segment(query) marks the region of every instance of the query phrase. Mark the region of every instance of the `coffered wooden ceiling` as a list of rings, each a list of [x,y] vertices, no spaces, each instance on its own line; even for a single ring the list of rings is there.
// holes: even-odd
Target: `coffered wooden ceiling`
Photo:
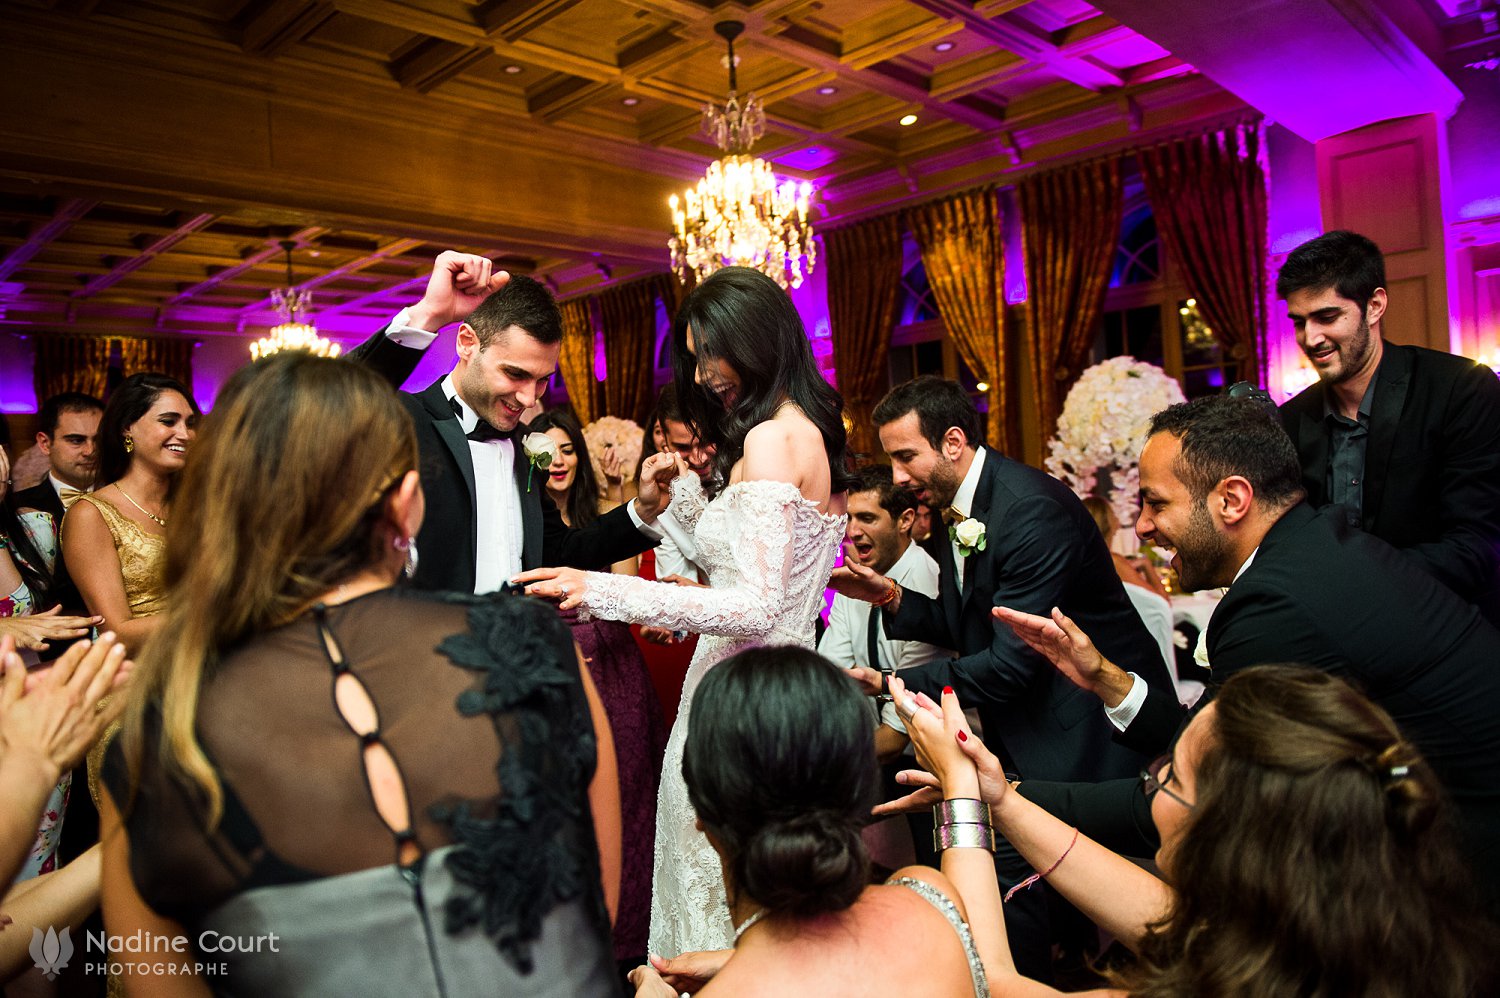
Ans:
[[[282,239],[294,240],[296,281],[317,291],[317,319],[363,321],[418,293],[433,256],[451,246],[486,253],[546,279],[563,295],[666,267],[667,195],[694,182],[717,152],[700,131],[703,103],[724,99],[728,74],[714,22],[732,17],[748,25],[738,44],[740,91],[759,94],[767,108],[767,133],[754,150],[785,174],[817,181],[820,226],[1022,171],[1243,109],[1244,105],[1149,40],[1079,0],[482,0],[60,0],[0,4],[0,295],[1,323],[87,328],[125,323],[167,331],[234,333],[265,324],[267,292],[284,283]]]

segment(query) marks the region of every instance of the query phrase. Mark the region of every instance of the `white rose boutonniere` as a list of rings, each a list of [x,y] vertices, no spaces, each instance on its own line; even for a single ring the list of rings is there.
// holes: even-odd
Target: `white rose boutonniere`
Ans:
[[[522,450],[529,464],[527,480],[527,491],[530,492],[532,483],[532,475],[535,470],[550,467],[558,452],[557,443],[545,433],[531,432],[522,439]]]
[[[958,544],[960,553],[964,557],[969,557],[976,551],[985,550],[987,543],[985,525],[976,519],[968,518],[955,525],[949,526],[949,538]]]

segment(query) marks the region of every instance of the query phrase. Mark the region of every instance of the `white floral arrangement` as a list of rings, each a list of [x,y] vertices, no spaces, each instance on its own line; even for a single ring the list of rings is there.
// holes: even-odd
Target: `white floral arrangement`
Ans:
[[[607,449],[611,447],[619,462],[619,472],[627,483],[633,480],[641,457],[644,433],[642,428],[634,421],[613,416],[604,416],[589,423],[582,431],[596,476],[602,488],[606,480],[604,461]]]
[[[1096,494],[1101,474],[1109,474],[1108,499],[1121,526],[1133,524],[1137,514],[1139,483],[1139,456],[1145,442],[1151,417],[1158,411],[1186,400],[1177,381],[1156,366],[1128,356],[1113,357],[1085,370],[1067,396],[1045,464],[1051,474],[1071,487],[1081,498]]]

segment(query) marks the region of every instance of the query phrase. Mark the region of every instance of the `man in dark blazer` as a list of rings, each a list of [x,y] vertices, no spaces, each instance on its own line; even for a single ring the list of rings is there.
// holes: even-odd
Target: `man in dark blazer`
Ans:
[[[935,599],[897,585],[849,559],[834,575],[832,586],[844,595],[882,604],[887,637],[922,641],[956,650],[960,657],[905,669],[900,676],[910,689],[937,698],[951,685],[967,707],[977,707],[988,742],[1011,770],[1029,779],[1102,780],[1136,773],[1149,756],[1115,739],[1128,716],[1113,724],[1098,705],[990,615],[996,604],[1020,605],[1043,613],[1058,605],[1090,621],[1112,653],[1151,688],[1172,688],[1159,647],[1128,600],[1101,535],[1078,497],[1053,478],[981,446],[980,417],[958,383],[926,376],[897,387],[872,412],[884,448],[892,461],[894,482],[952,522],[950,542],[934,546],[939,568],[939,596]],[[1006,907],[1007,928],[1018,970],[1041,981],[1050,979],[1050,950],[1044,891],[1019,893]],[[1032,871],[1006,844],[995,858],[1002,885],[1013,885]],[[871,692],[879,688],[879,673],[852,669]]]
[[[40,408],[36,443],[49,460],[49,475],[35,486],[15,493],[13,500],[16,507],[36,509],[50,513],[56,523],[60,523],[66,508],[76,496],[91,491],[94,486],[99,424],[104,407],[98,399],[83,393],[65,392],[46,399]]]
[[[1313,506],[1343,505],[1350,523],[1406,552],[1429,572],[1500,627],[1500,382],[1491,369],[1449,353],[1384,342],[1381,331],[1387,302],[1383,257],[1373,242],[1352,232],[1331,231],[1294,249],[1283,266],[1276,285],[1297,331],[1298,343],[1319,374],[1318,382],[1284,404],[1280,415],[1300,457],[1303,485]]]
[[[1143,539],[1175,550],[1174,562],[1189,588],[1230,587],[1208,623],[1208,662],[1216,683],[1241,669],[1265,663],[1300,663],[1348,678],[1387,711],[1426,758],[1456,805],[1463,843],[1491,905],[1500,902],[1500,680],[1500,634],[1477,611],[1384,541],[1351,527],[1338,506],[1315,510],[1303,500],[1297,453],[1269,409],[1253,400],[1217,397],[1174,406],[1157,415],[1140,463],[1143,510],[1136,529]],[[1020,792],[1051,810],[1081,821],[1089,833],[1132,855],[1150,855],[1154,833],[1139,780],[1082,787],[1024,781]],[[1034,646],[1086,688],[1122,680],[1122,672],[1088,642],[1087,629],[1065,618],[1007,615]],[[1169,739],[1183,714],[1141,712],[1132,728],[1156,725],[1155,733],[1134,732],[1145,739]]]
[[[482,592],[494,591],[523,569],[556,565],[602,570],[655,544],[653,522],[668,498],[643,474],[638,500],[607,513],[587,529],[566,527],[554,503],[544,498],[545,466],[538,471],[527,451],[520,415],[542,396],[556,371],[562,333],[560,313],[549,291],[533,279],[493,272],[488,259],[446,251],[438,257],[424,297],[350,354],[400,387],[442,327],[462,320],[457,339],[457,361],[451,373],[417,394],[400,393],[416,427],[427,513],[414,545],[418,555],[412,580],[424,588]]]

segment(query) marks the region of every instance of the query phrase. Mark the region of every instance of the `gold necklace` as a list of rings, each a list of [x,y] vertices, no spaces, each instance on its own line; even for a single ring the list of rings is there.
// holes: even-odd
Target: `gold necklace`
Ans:
[[[161,517],[152,513],[133,499],[121,489],[117,483],[114,484],[116,488],[124,498],[153,521],[165,529],[167,526],[167,521]]]

